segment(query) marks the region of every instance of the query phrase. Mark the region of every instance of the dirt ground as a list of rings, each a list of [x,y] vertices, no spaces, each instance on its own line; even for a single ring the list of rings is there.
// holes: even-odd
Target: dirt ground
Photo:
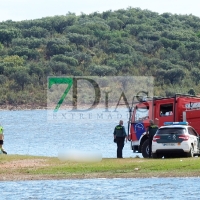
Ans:
[[[8,162],[2,163],[1,162],[0,166],[2,170],[4,169],[8,170],[9,173],[1,173],[0,177],[0,181],[8,181],[25,180],[41,180],[45,178],[35,175],[34,176],[26,174],[16,173],[15,169],[25,168],[29,169],[30,168],[35,168],[40,167],[47,166],[47,164],[45,164],[45,160],[43,159],[27,159],[25,160],[20,160]]]

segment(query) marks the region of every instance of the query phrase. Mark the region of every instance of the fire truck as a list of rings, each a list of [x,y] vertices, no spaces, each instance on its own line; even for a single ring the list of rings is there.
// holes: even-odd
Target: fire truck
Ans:
[[[149,154],[148,139],[146,132],[146,130],[149,125],[149,120],[153,120],[159,127],[164,125],[164,122],[174,122],[187,121],[190,126],[192,126],[200,135],[200,97],[188,95],[181,94],[177,94],[172,97],[155,97],[143,99],[139,97],[139,101],[132,103],[132,108],[130,108],[130,117],[128,127],[129,135],[129,139],[131,142],[131,149],[135,152],[142,153],[143,157],[147,158]]]

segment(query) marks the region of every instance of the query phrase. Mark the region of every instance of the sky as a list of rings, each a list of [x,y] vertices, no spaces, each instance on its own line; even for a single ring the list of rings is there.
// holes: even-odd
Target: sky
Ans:
[[[140,0],[0,0],[0,22],[8,20],[17,21],[27,20],[34,19],[39,19],[45,17],[59,15],[65,15],[69,12],[79,15],[82,13],[89,14],[95,12],[101,13],[104,11],[112,10],[113,11],[120,9],[126,9],[130,7],[135,8],[147,9],[151,11],[156,12],[160,14],[167,12],[174,14],[187,14],[187,15],[191,14],[200,17],[200,0]]]

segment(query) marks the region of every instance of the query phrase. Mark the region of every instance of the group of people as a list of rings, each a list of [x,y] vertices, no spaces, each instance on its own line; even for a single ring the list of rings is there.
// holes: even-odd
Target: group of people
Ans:
[[[3,128],[0,124],[0,150],[3,154],[7,154],[8,153],[4,150],[3,145],[4,139]]]
[[[123,158],[122,154],[123,146],[124,148],[124,144],[125,138],[127,143],[128,137],[126,133],[125,128],[123,125],[123,121],[121,120],[120,120],[118,125],[115,127],[113,135],[114,135],[114,138],[117,144],[117,158]],[[158,128],[158,120],[156,117],[155,122],[152,120],[149,121],[150,125],[147,127],[146,134],[148,135],[149,139],[149,158],[151,158],[152,146],[152,141],[153,137],[155,134]]]

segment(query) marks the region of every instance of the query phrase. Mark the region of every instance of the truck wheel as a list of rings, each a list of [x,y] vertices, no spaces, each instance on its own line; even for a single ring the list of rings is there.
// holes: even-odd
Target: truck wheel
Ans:
[[[145,158],[149,158],[149,139],[145,140],[147,141],[143,141],[145,142],[143,143],[141,148],[142,156]]]
[[[190,150],[187,154],[186,152],[187,157],[194,157],[194,149],[192,145],[191,146]]]

